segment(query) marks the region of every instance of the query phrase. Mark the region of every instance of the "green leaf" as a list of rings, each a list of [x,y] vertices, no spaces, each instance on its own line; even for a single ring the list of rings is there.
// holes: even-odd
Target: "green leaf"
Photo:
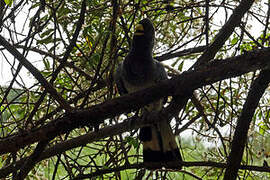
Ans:
[[[128,144],[132,145],[135,149],[138,148],[139,144],[138,140],[133,137],[129,136],[125,138],[125,140]]]
[[[173,62],[171,66],[174,67],[175,67],[175,65],[179,62],[179,58],[178,60],[174,61],[174,64]]]
[[[40,35],[41,38],[43,38],[48,35],[55,30],[53,29],[49,29],[47,30]]]
[[[51,42],[53,42],[52,34],[53,35],[52,33],[51,35],[50,35],[47,37],[43,39],[39,40],[37,40],[37,44],[47,44]]]
[[[50,70],[50,63],[47,59],[43,59],[44,67],[45,65],[46,70]]]
[[[182,71],[184,63],[184,61],[183,61],[179,64],[178,69],[180,71]]]
[[[231,45],[235,45],[238,41],[239,40],[238,37],[234,37],[231,41]]]
[[[260,122],[259,124],[258,122],[259,129],[259,133],[263,136],[267,130],[269,130],[268,126],[264,123],[266,122]]]
[[[100,54],[98,53],[94,53],[91,58],[88,62],[89,62],[89,64],[93,65],[97,65],[100,59]]]
[[[5,3],[9,6],[11,6],[13,2],[13,0],[4,0]]]

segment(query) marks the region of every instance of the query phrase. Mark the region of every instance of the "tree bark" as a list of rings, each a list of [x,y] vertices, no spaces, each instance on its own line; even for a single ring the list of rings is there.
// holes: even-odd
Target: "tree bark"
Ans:
[[[253,71],[266,67],[269,64],[270,48],[265,48],[267,49],[255,51],[224,60],[213,61],[207,65],[192,71],[185,72],[169,80],[164,81],[159,84],[147,89],[130,94],[93,106],[88,109],[75,111],[70,113],[66,113],[64,116],[57,119],[40,128],[35,129],[8,137],[0,140],[0,154],[17,151],[19,149],[33,143],[47,139],[53,138],[57,136],[68,132],[76,128],[82,127],[87,125],[96,126],[104,121],[104,119],[113,117],[132,110],[135,110],[160,98],[168,96],[185,96],[185,94],[198,88],[218,81],[237,76]]]
[[[233,180],[237,178],[237,174],[240,167],[241,162],[248,134],[248,131],[252,118],[257,107],[260,99],[264,93],[266,88],[267,88],[270,81],[270,70],[262,70],[257,79],[252,84],[248,95],[239,119],[238,120],[233,139],[231,151],[228,158],[228,167],[225,172],[224,180]]]

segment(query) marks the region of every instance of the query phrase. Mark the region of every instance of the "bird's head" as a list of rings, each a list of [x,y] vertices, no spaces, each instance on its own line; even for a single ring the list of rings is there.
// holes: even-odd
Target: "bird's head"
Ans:
[[[155,35],[155,30],[153,25],[151,21],[147,18],[146,18],[142,20],[136,25],[135,30],[134,36],[138,36],[139,37],[144,36],[144,37],[153,39]]]
[[[154,27],[151,21],[147,18],[146,18],[142,20],[136,25],[135,30],[133,37],[133,48],[137,49],[141,49],[148,50],[152,51],[154,45],[155,31]]]

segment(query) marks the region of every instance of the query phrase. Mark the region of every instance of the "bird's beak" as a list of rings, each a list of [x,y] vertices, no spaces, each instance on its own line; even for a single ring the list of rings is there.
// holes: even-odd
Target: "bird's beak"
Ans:
[[[137,24],[135,28],[135,32],[134,35],[139,36],[144,35],[144,29],[142,24]]]

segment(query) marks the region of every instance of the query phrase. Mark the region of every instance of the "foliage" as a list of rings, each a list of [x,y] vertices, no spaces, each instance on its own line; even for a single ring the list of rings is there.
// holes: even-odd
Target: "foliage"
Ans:
[[[31,0],[18,2],[5,0],[0,9],[1,35],[29,61],[38,69],[41,74],[67,103],[76,110],[87,109],[99,104],[110,101],[119,96],[113,84],[113,74],[118,64],[128,53],[135,24],[144,17],[151,18],[156,29],[156,38],[154,57],[165,64],[170,77],[178,76],[190,68],[218,37],[216,36],[227,21],[241,1],[149,1],[143,0],[121,1],[97,0],[85,1],[85,7],[82,0],[77,1],[65,0],[56,1],[46,0],[39,1]],[[127,112],[122,115],[102,120],[98,130],[91,125],[73,129],[49,140],[38,156],[32,167],[25,158],[30,157],[37,151],[38,143],[33,143],[9,153],[1,153],[0,162],[0,177],[13,178],[22,174],[29,179],[70,179],[79,178],[86,174],[94,179],[158,179],[163,177],[167,179],[220,179],[224,177],[225,168],[231,149],[235,129],[252,84],[259,75],[260,69],[239,76],[219,81],[195,90],[193,96],[177,114],[171,123],[179,142],[179,146],[185,162],[204,162],[199,165],[184,166],[182,170],[174,171],[163,169],[152,171],[142,168],[142,146],[137,138],[138,130],[133,128],[131,131],[115,135],[103,130],[109,127],[113,127],[137,115],[137,111]],[[24,69],[17,59],[8,52],[2,43],[1,54],[3,74],[1,87],[0,100],[1,117],[0,124],[0,141],[20,134],[24,134],[36,129],[42,129],[48,124],[66,115],[67,111],[38,78],[33,81],[33,71]],[[244,16],[240,23],[215,55],[216,61],[224,61],[228,58],[247,54],[247,52],[269,47],[269,18],[270,6],[268,1],[258,0]],[[269,90],[266,89],[253,116],[249,129],[247,141],[242,159],[242,165],[252,165],[252,167],[266,167],[270,157],[269,134]],[[240,179],[269,179],[269,172],[242,169],[237,172]],[[80,144],[79,138],[90,135],[87,143]],[[50,156],[49,149],[55,149],[56,154]],[[14,166],[25,161],[24,165]],[[168,106],[173,98],[169,97]],[[218,164],[206,164],[214,161]],[[84,15],[84,24],[81,20]],[[28,171],[23,168],[30,167]]]

